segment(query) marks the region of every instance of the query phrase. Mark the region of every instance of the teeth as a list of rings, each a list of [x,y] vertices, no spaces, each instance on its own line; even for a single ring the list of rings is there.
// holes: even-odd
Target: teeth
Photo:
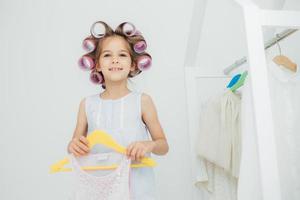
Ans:
[[[123,69],[124,68],[114,67],[113,68],[109,68],[109,71],[119,71]]]

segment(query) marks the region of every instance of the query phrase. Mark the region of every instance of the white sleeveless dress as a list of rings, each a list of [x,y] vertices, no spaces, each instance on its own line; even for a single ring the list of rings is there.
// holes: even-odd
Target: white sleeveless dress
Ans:
[[[97,129],[103,130],[110,134],[118,143],[126,147],[131,143],[135,141],[144,141],[150,139],[146,125],[142,122],[141,107],[141,92],[132,91],[122,98],[112,100],[110,99],[102,99],[99,94],[90,95],[85,98],[85,107],[88,124],[88,134]],[[130,200],[156,200],[156,191],[154,171],[152,167],[144,167],[142,168],[131,168],[130,173]],[[90,151],[91,154],[106,153],[111,153],[113,150],[107,148],[97,143]],[[150,153],[145,156],[150,157]]]

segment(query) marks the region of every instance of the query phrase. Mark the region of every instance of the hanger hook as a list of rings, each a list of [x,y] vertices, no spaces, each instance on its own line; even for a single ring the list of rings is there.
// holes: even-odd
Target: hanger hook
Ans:
[[[279,49],[280,56],[281,54],[282,56],[281,49],[281,48],[279,44],[278,39],[280,38],[279,34],[276,34],[276,43]]]

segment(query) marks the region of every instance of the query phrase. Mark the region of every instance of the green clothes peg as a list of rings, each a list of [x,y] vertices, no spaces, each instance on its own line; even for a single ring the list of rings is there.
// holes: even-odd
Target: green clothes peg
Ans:
[[[243,72],[241,76],[237,82],[238,83],[236,83],[229,89],[233,92],[234,92],[243,85],[248,74],[248,71],[244,71],[246,72]]]

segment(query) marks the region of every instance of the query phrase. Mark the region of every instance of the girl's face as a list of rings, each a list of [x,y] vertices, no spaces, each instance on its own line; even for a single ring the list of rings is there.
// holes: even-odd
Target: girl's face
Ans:
[[[132,62],[129,50],[129,45],[125,39],[120,36],[113,36],[105,39],[102,43],[102,48],[99,60],[99,67],[103,74],[105,79],[105,82],[111,81],[112,82],[118,82],[127,79],[128,75],[130,71],[134,71],[135,67],[132,63]]]

